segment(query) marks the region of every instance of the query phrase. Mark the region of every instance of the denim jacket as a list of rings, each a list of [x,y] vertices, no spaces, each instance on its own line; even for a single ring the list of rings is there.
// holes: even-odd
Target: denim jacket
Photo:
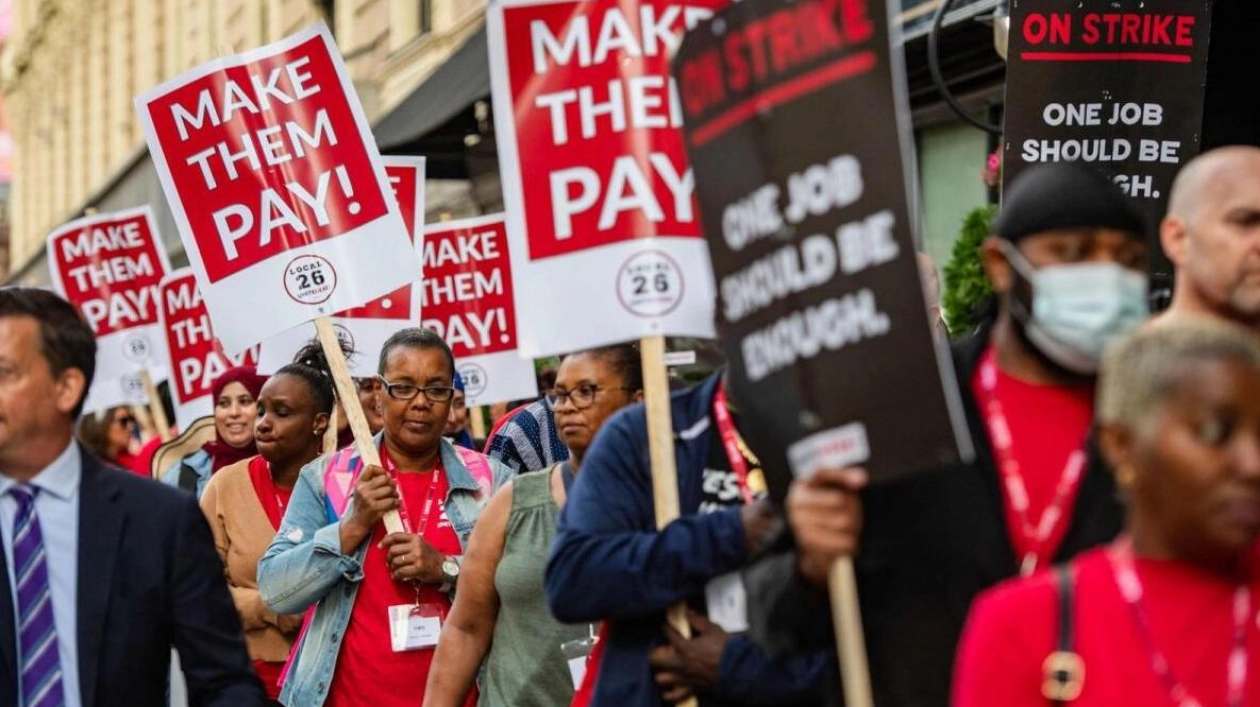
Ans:
[[[179,488],[181,480],[181,474],[184,466],[188,466],[196,475],[196,485],[195,492],[198,499],[200,499],[211,477],[213,461],[210,454],[203,449],[199,449],[177,461],[161,473],[161,481],[168,485]]]
[[[369,541],[365,541],[351,554],[341,554],[340,520],[331,521],[324,486],[324,473],[329,457],[325,455],[302,468],[278,533],[260,561],[257,579],[262,599],[276,613],[298,614],[318,604],[306,627],[289,670],[280,699],[284,704],[317,707],[323,704],[330,689],[342,639],[354,605]],[[482,491],[449,441],[441,440],[440,457],[450,486],[444,509],[464,549],[474,525],[490,495]],[[510,469],[489,459],[495,490],[512,477]],[[380,434],[374,442],[380,448]],[[352,464],[358,465],[357,453]]]

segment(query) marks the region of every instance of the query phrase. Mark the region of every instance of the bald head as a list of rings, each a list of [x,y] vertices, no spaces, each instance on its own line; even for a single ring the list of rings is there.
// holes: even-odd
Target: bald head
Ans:
[[[1188,163],[1177,176],[1170,197],[1168,213],[1161,226],[1161,243],[1170,260],[1176,267],[1176,289],[1170,311],[1185,314],[1212,314],[1260,328],[1260,148],[1248,146],[1230,146],[1207,152]]]
[[[1260,175],[1260,147],[1239,145],[1218,148],[1202,154],[1185,165],[1174,180],[1168,207],[1168,215],[1191,221],[1198,208],[1205,202],[1220,198],[1220,192],[1227,191],[1234,178]]]

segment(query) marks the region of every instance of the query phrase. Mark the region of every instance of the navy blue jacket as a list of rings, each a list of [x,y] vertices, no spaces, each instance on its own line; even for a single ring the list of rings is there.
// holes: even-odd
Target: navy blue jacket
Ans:
[[[710,411],[720,373],[691,388],[672,395],[672,418],[682,517],[658,532],[655,527],[646,420],[642,404],[621,410],[604,424],[583,461],[581,471],[560,516],[558,531],[546,572],[546,592],[553,616],[567,623],[610,620],[611,624],[592,707],[655,707],[663,705],[647,662],[650,649],[665,642],[663,632],[664,610],[673,604],[702,597],[706,582],[716,576],[742,568],[750,559],[738,507],[709,514],[696,514],[702,498],[702,477],[709,451]],[[823,653],[772,659],[744,635],[732,636],[721,658],[717,694],[702,698],[701,705],[808,705],[816,703],[830,659]]]
[[[171,646],[177,649],[191,704],[203,707],[263,707],[267,700],[248,655],[239,618],[231,598],[209,526],[193,495],[103,464],[81,446],[82,472],[79,490],[78,572],[76,592],[78,666],[82,707],[166,707]],[[15,619],[11,589],[0,546],[0,707],[18,707]]]

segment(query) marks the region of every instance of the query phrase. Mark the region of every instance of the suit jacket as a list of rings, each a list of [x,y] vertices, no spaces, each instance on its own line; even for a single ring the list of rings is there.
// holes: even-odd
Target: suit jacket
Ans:
[[[955,345],[954,357],[968,424],[978,456],[973,463],[935,469],[896,483],[867,489],[863,495],[864,528],[856,561],[863,621],[876,704],[886,707],[931,707],[948,705],[956,645],[973,599],[983,590],[1018,574],[1020,567],[1007,530],[1003,496],[986,427],[971,393],[971,378],[989,338],[982,334]],[[746,572],[751,629],[758,640],[775,652],[808,649],[834,644],[826,592],[803,581],[796,572],[795,556],[789,548],[775,552]],[[1121,529],[1122,510],[1111,474],[1091,440],[1088,463],[1065,536],[1054,558],[1057,564],[1114,538]]]
[[[190,494],[103,464],[83,449],[80,490],[77,607],[78,670],[84,707],[165,707],[171,647],[178,649],[192,705],[233,707],[265,704],[265,695],[248,658],[239,621],[223,577],[223,571],[206,520]],[[17,707],[17,668],[12,593],[7,572],[0,571],[0,707]]]

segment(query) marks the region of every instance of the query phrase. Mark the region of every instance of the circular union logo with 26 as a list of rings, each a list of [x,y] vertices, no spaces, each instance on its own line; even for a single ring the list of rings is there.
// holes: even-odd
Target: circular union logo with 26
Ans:
[[[681,303],[684,291],[684,278],[681,268],[674,259],[662,251],[650,250],[634,254],[619,269],[617,278],[618,298],[623,307],[632,314],[643,317],[655,317],[670,313]]]
[[[487,374],[483,368],[475,364],[465,364],[460,366],[459,371],[460,375],[463,380],[465,388],[465,394],[467,398],[475,398],[481,395],[485,391],[487,383]]]
[[[310,305],[319,304],[328,300],[336,288],[337,280],[336,270],[330,261],[320,256],[307,254],[296,257],[284,269],[284,283],[287,294],[297,302]]]

